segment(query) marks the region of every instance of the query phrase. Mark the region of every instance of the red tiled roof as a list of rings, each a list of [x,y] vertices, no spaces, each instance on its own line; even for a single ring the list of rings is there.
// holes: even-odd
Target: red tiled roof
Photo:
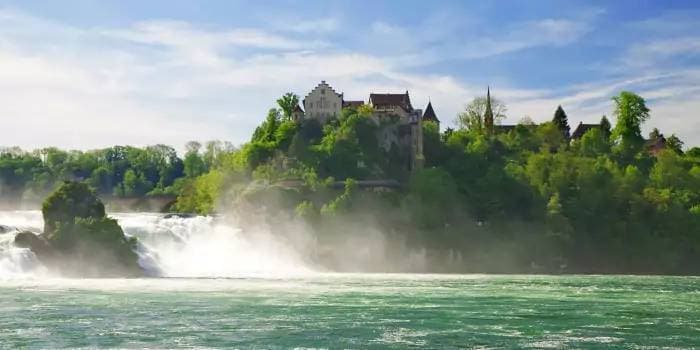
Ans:
[[[579,139],[588,131],[595,128],[599,128],[602,126],[599,124],[585,124],[581,122],[574,131],[571,135],[571,139]]]
[[[409,95],[407,90],[405,94],[381,94],[371,93],[369,100],[372,105],[380,107],[385,106],[399,106],[407,112],[413,111]]]
[[[356,101],[343,101],[343,108],[356,108],[360,106],[364,105],[364,101],[358,100]]]

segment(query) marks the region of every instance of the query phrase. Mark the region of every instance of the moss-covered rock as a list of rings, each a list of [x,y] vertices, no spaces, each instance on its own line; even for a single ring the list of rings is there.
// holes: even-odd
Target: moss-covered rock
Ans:
[[[105,217],[105,207],[90,187],[83,183],[75,182],[64,182],[59,188],[48,196],[43,203],[42,207],[42,211],[44,222],[44,233],[50,236],[54,233],[59,225],[71,225],[76,218],[94,218],[99,219]]]
[[[104,206],[94,192],[85,183],[65,182],[45,200],[42,207],[45,231],[40,237],[30,232],[17,234],[15,244],[32,250],[47,268],[57,271],[65,275],[86,277],[137,276],[143,275],[143,271],[138,264],[138,257],[134,250],[136,246],[136,238],[127,238],[116,220],[106,216]]]
[[[32,232],[28,231],[23,231],[18,233],[15,237],[15,245],[22,248],[27,248],[31,250],[41,261],[48,261],[54,259],[54,250],[51,246],[49,242],[42,236]]]

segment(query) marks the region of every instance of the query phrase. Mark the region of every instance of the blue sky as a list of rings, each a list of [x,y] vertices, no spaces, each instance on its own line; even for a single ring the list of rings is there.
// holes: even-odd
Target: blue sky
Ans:
[[[289,1],[285,2],[187,1],[0,1],[0,119],[5,130],[0,137],[0,145],[18,145],[28,149],[50,145],[84,149],[120,144],[145,145],[165,142],[179,148],[189,140],[225,139],[236,144],[244,143],[279,95],[290,90],[302,96],[324,79],[350,99],[366,99],[370,92],[410,92],[415,107],[423,107],[430,98],[443,125],[450,125],[465,104],[491,86],[493,94],[508,103],[507,123],[514,123],[526,116],[536,121],[549,120],[559,103],[567,110],[572,128],[581,121],[592,122],[612,113],[611,97],[621,90],[632,90],[647,98],[653,116],[645,128],[658,127],[666,134],[676,133],[689,145],[700,145],[700,4],[696,1],[351,1]]]

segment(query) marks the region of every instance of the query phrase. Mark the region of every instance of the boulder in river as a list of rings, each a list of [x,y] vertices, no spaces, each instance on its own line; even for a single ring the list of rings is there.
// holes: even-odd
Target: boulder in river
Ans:
[[[44,201],[42,208],[44,223],[44,231],[40,236],[29,232],[22,232],[15,237],[15,244],[32,250],[40,261],[50,270],[56,271],[64,275],[82,277],[130,277],[143,275],[143,271],[138,264],[138,256],[134,251],[136,247],[136,239],[127,237],[115,219],[106,216],[104,206],[92,189],[82,182],[65,182]]]
[[[28,231],[22,231],[17,234],[14,241],[15,245],[22,248],[27,248],[31,250],[41,261],[48,261],[54,258],[54,250],[49,242],[41,235]]]

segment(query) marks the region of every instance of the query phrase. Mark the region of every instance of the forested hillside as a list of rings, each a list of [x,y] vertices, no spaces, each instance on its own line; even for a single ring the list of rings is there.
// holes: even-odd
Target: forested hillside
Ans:
[[[438,271],[509,272],[650,273],[700,274],[700,147],[687,148],[675,135],[665,137],[656,129],[647,137],[642,136],[642,125],[653,117],[643,98],[627,91],[615,96],[614,126],[604,116],[600,124],[574,139],[564,109],[556,109],[551,122],[536,125],[527,119],[508,129],[497,124],[506,106],[485,119],[482,99],[475,99],[458,118],[458,128],[439,131],[436,123],[424,122],[423,131],[425,164],[422,170],[409,171],[405,164],[406,156],[396,149],[384,150],[377,141],[377,131],[392,120],[376,121],[369,106],[343,110],[342,116],[323,126],[313,119],[292,121],[290,108],[282,102],[255,131],[250,141],[236,148],[215,141],[204,146],[191,142],[183,159],[178,158],[172,148],[161,146],[143,148],[117,147],[92,152],[66,152],[50,148],[30,153],[6,149],[0,156],[0,190],[3,199],[27,199],[48,192],[61,178],[83,179],[104,195],[137,196],[168,193],[179,195],[173,210],[201,213],[242,213],[245,220],[262,220],[282,230],[289,222],[301,222],[329,243],[370,227],[391,239],[425,250]],[[363,187],[361,180],[397,180],[401,188]]]
[[[250,142],[235,151],[221,154],[213,168],[190,183],[178,199],[177,209],[205,213],[216,209],[236,207],[265,213],[265,219],[279,223],[276,218],[302,218],[323,236],[341,237],[368,225],[412,246],[427,247],[431,256],[449,271],[560,272],[700,273],[700,148],[683,149],[683,142],[673,135],[666,138],[656,129],[645,139],[640,128],[652,116],[643,98],[627,91],[615,96],[614,126],[603,116],[600,124],[576,139],[570,139],[572,130],[562,107],[555,112],[551,122],[537,125],[526,119],[512,128],[499,127],[498,119],[505,106],[485,121],[481,99],[475,99],[458,119],[460,128],[439,132],[436,123],[423,123],[425,168],[413,173],[406,171],[399,154],[383,150],[377,144],[375,133],[382,125],[372,121],[370,108],[348,109],[334,122],[321,126],[312,119],[297,124],[278,110],[271,110],[265,122],[257,128]],[[360,189],[357,180],[394,178],[406,184],[402,190]],[[663,148],[651,148],[657,141],[663,138]],[[337,181],[344,181],[344,189],[338,190]],[[453,265],[455,253],[463,258]]]

